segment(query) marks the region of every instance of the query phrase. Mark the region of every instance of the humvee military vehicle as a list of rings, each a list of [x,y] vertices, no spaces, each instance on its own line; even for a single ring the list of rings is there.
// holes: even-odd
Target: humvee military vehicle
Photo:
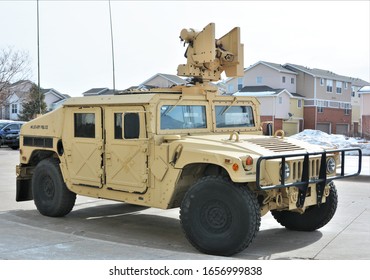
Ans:
[[[192,29],[181,30],[181,38],[187,46],[186,55],[187,63],[178,67],[178,75],[193,78],[189,84],[167,88],[158,88],[147,91],[128,91],[109,96],[71,98],[60,108],[23,125],[20,138],[20,163],[17,167],[17,201],[33,200],[40,213],[47,216],[58,217],[67,215],[74,206],[76,194],[165,209],[180,207],[180,221],[186,237],[195,248],[204,253],[228,256],[242,251],[251,243],[259,229],[262,216],[270,211],[280,224],[292,230],[313,231],[323,226],[331,220],[337,208],[337,193],[333,180],[359,174],[361,167],[361,151],[356,149],[359,155],[359,168],[357,173],[346,174],[344,168],[346,150],[329,150],[285,137],[283,131],[278,131],[272,136],[263,136],[259,114],[259,103],[255,98],[221,95],[211,82],[219,80],[223,70],[227,76],[243,76],[243,46],[240,42],[240,28],[235,28],[220,39],[215,40],[215,27],[212,22],[199,32]]]

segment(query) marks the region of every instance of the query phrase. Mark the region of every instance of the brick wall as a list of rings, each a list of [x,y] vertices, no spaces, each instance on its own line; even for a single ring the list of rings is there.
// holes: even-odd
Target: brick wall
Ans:
[[[304,129],[315,129],[315,116],[317,108],[315,107],[304,107]]]
[[[344,113],[344,109],[326,108],[323,109],[323,113],[317,113],[317,122],[320,123],[331,123],[331,133],[335,134],[337,133],[336,129],[336,125],[339,124],[348,124],[349,129],[350,128],[351,122],[351,111],[349,111],[349,115],[345,115]]]
[[[363,115],[362,118],[362,133],[364,137],[369,138],[370,138],[370,115]]]
[[[304,107],[304,129],[315,129],[316,125],[315,124],[315,117],[317,117],[316,123],[331,123],[331,133],[336,134],[336,124],[348,124],[348,127],[351,128],[351,111],[349,111],[349,115],[345,115],[344,109],[328,108],[324,108],[322,113],[317,112],[316,114],[317,107]]]

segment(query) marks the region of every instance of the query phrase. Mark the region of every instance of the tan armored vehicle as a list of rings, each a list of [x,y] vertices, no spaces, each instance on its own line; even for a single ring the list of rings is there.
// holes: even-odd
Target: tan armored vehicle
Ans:
[[[186,51],[187,63],[178,67],[178,75],[193,77],[192,82],[187,85],[141,92],[135,91],[122,92],[113,96],[82,97],[69,99],[63,107],[23,125],[20,138],[20,163],[17,167],[17,201],[33,200],[41,214],[54,217],[66,216],[74,206],[76,194],[165,209],[180,207],[180,219],[185,235],[192,245],[200,251],[208,254],[231,255],[244,250],[252,241],[259,229],[261,217],[270,211],[279,223],[292,230],[314,231],[329,222],[335,213],[337,205],[337,192],[332,180],[360,174],[361,151],[356,149],[359,155],[358,173],[346,174],[344,170],[345,150],[332,151],[284,137],[284,133],[279,131],[273,136],[262,135],[258,101],[254,98],[221,95],[211,81],[217,81],[224,70],[227,76],[243,76],[243,46],[240,42],[240,29],[235,28],[220,39],[215,39],[214,24],[209,24],[201,32],[183,29],[180,37],[188,46]],[[335,173],[341,165],[340,174]]]

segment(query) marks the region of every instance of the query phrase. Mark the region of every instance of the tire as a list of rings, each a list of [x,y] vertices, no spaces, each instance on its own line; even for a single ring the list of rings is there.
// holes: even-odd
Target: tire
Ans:
[[[208,176],[202,178],[188,190],[182,202],[180,213],[180,219],[184,233],[191,244],[199,251],[208,254],[227,256],[235,254],[245,249],[251,243],[259,229],[261,219],[259,206],[256,197],[245,187],[240,186],[221,176]]]
[[[337,208],[338,200],[337,191],[334,183],[330,183],[330,191],[329,195],[326,199],[325,203],[308,207],[303,214],[295,212],[287,211],[279,211],[275,210],[271,211],[272,215],[280,224],[288,229],[298,231],[314,231],[324,226],[331,220],[335,213]]]
[[[76,194],[68,190],[65,184],[57,161],[51,158],[42,160],[35,168],[32,180],[32,189],[34,202],[39,212],[43,215],[53,217],[61,217],[67,215],[72,209],[75,203]]]

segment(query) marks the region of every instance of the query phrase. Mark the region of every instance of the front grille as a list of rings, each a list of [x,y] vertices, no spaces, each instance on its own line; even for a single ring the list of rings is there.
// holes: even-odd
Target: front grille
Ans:
[[[283,152],[294,151],[303,150],[302,147],[295,145],[278,138],[263,138],[259,139],[254,139],[246,140],[246,141],[257,145],[274,152]]]
[[[299,181],[302,179],[303,165],[303,158],[302,160],[298,160],[290,161],[290,165],[292,178],[290,178],[294,181]],[[320,166],[320,158],[309,159],[309,177],[312,178],[318,178],[319,174]]]

